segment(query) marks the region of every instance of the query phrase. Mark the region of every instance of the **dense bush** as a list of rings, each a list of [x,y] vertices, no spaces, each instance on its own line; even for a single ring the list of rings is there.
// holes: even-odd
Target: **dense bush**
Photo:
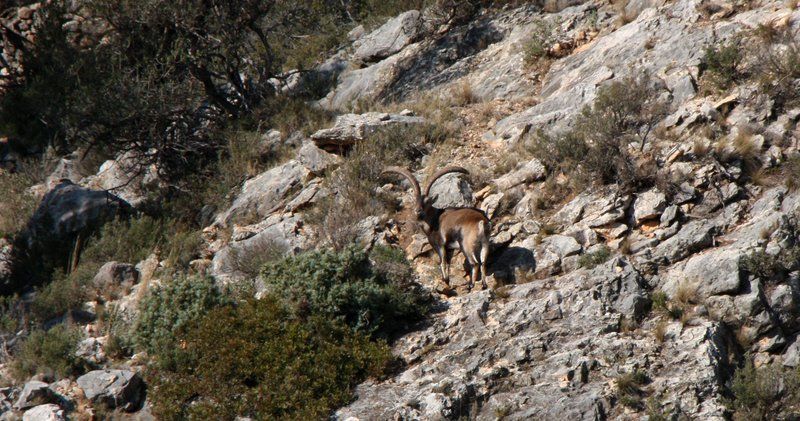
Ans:
[[[225,300],[210,278],[182,276],[172,280],[159,287],[152,288],[143,299],[138,307],[140,311],[135,330],[135,344],[141,349],[156,357],[158,365],[165,366],[174,365],[177,352],[176,336],[189,326],[193,321],[201,318],[211,309],[224,303]]]
[[[106,262],[113,260],[123,262],[136,263],[146,258],[159,245],[163,244],[166,240],[168,233],[174,225],[169,221],[160,220],[146,215],[142,215],[128,219],[119,219],[109,222],[100,229],[98,233],[86,241],[86,245],[80,257],[80,263],[88,265],[94,265],[98,267]]]
[[[778,254],[772,255],[760,250],[754,252],[742,259],[742,266],[748,272],[766,282],[778,282],[784,279],[792,271],[800,267],[800,247],[796,246],[780,250]]]
[[[19,380],[24,380],[33,375],[39,373],[61,377],[78,374],[84,367],[82,360],[75,355],[77,345],[82,335],[79,328],[61,324],[54,327],[49,330],[35,330],[20,344],[18,349],[14,354],[14,358],[11,366],[14,376]]]
[[[796,32],[791,30],[788,26],[781,29],[776,29],[767,25],[763,25],[758,28],[770,28],[773,36],[766,37],[761,42],[756,44],[756,49],[753,73],[756,77],[760,87],[770,98],[774,103],[773,107],[779,112],[790,109],[800,103],[800,42],[796,38]]]
[[[749,360],[745,366],[737,370],[733,378],[730,390],[733,396],[728,402],[728,407],[734,411],[733,420],[743,420],[794,419],[800,414],[800,377],[795,369],[790,369],[774,364],[757,368]]]
[[[79,308],[85,302],[92,297],[88,289],[89,283],[96,273],[96,267],[84,266],[67,275],[60,271],[55,272],[52,281],[38,288],[28,310],[31,319],[36,322],[43,323],[55,318],[65,315],[68,311]]]
[[[531,66],[538,63],[542,59],[548,57],[549,50],[558,39],[558,22],[553,22],[540,19],[535,21],[533,26],[533,30],[530,36],[524,45],[524,61],[526,65]]]
[[[314,251],[265,265],[262,270],[260,276],[268,292],[284,300],[298,316],[313,314],[343,321],[356,330],[385,337],[402,329],[425,316],[428,310],[429,296],[414,286],[407,274],[407,264],[399,263],[399,259],[381,254],[378,259],[381,263],[373,265],[368,254],[351,247],[339,252],[329,251]],[[387,271],[387,266],[390,262],[395,268]],[[404,275],[398,280],[398,273]]]
[[[154,413],[162,419],[209,419],[232,420],[238,415],[258,419],[326,419],[333,409],[352,400],[351,388],[369,376],[379,376],[392,356],[386,344],[371,342],[366,336],[352,331],[346,326],[320,315],[298,319],[274,299],[268,297],[261,300],[248,302],[237,307],[227,306],[215,309],[204,315],[194,327],[176,337],[184,345],[177,350],[186,362],[168,370],[149,369],[147,377]]]

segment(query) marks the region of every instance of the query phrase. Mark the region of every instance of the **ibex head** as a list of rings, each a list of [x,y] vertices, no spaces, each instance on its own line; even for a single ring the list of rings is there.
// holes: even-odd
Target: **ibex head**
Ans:
[[[459,173],[468,174],[467,170],[461,167],[455,166],[448,166],[438,171],[428,179],[424,191],[421,190],[419,183],[410,171],[400,167],[392,166],[385,169],[381,174],[395,173],[403,176],[408,179],[412,186],[415,196],[415,215],[418,220],[424,220],[426,215],[430,215],[433,208],[434,198],[430,198],[430,191],[432,186],[436,180],[449,173]]]

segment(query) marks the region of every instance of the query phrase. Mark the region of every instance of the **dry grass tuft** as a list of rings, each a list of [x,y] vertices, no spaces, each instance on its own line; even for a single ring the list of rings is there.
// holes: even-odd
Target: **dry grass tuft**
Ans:
[[[666,337],[666,333],[668,325],[667,321],[662,318],[658,320],[653,328],[652,332],[655,339],[659,344],[664,343]]]

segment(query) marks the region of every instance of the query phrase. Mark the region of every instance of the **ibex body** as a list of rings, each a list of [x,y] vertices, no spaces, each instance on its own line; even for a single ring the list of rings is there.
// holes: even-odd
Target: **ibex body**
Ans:
[[[449,285],[449,277],[451,250],[460,250],[464,256],[469,268],[469,289],[471,290],[477,280],[481,279],[482,287],[486,289],[486,264],[489,248],[490,221],[482,210],[472,207],[452,207],[441,209],[433,206],[433,201],[429,196],[430,190],[434,182],[443,175],[454,172],[467,173],[465,169],[458,167],[447,167],[434,174],[428,181],[423,194],[415,177],[407,170],[397,167],[389,167],[382,173],[397,173],[407,178],[413,187],[415,194],[415,216],[427,237],[429,243],[439,256],[442,279]]]

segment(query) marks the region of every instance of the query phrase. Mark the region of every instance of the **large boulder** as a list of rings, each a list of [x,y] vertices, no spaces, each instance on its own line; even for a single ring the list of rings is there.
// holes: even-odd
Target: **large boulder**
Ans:
[[[121,287],[125,287],[129,288],[139,281],[139,273],[134,265],[114,261],[106,263],[99,269],[92,282],[94,287],[100,292]]]
[[[333,127],[320,130],[312,134],[311,139],[321,148],[329,151],[338,152],[351,146],[357,142],[363,140],[371,134],[383,129],[421,124],[425,121],[422,117],[376,112],[369,112],[364,114],[344,114],[337,117]]]
[[[259,223],[249,227],[245,227],[234,234],[234,240],[217,252],[212,260],[211,273],[217,281],[224,284],[243,280],[257,272],[261,263],[267,258],[287,254],[293,254],[310,247],[311,241],[302,228],[303,224],[299,217],[295,215],[286,217],[274,215]]]
[[[147,192],[152,191],[158,187],[160,181],[157,168],[153,165],[142,165],[134,152],[128,152],[112,160],[108,160],[103,163],[96,174],[82,180],[81,184],[93,189],[109,191],[125,200],[133,206],[137,206],[143,203],[147,198]]]
[[[29,248],[40,241],[54,242],[68,240],[77,234],[101,225],[117,216],[130,211],[132,207],[126,201],[106,191],[100,191],[88,189],[75,184],[65,179],[45,195],[30,221],[25,233]]]
[[[358,40],[358,46],[353,55],[354,60],[365,63],[377,61],[390,56],[398,52],[417,38],[422,27],[420,16],[420,12],[415,10],[409,10],[390,20],[376,30],[369,34]]]
[[[473,193],[468,181],[464,179],[454,172],[440,177],[431,188],[430,196],[434,198],[434,206],[438,208],[455,207],[465,207],[473,205]]]
[[[24,410],[39,405],[50,403],[55,403],[59,402],[59,396],[51,389],[47,383],[41,381],[33,380],[26,383],[21,392],[14,406],[15,409],[20,410]]]
[[[525,163],[515,170],[495,180],[494,183],[500,191],[506,191],[509,189],[518,185],[540,180],[544,179],[547,174],[546,168],[544,166],[539,160],[535,158]]]
[[[662,211],[666,208],[667,204],[666,197],[663,193],[655,189],[653,189],[642,193],[637,196],[633,204],[633,215],[637,224],[647,220],[656,218],[660,216]]]
[[[301,188],[304,183],[311,178],[311,173],[307,167],[297,160],[291,160],[283,164],[275,167],[245,182],[239,194],[229,209],[217,216],[216,223],[221,225],[228,226],[241,220],[257,221],[265,218],[275,211],[284,207],[292,194]]]
[[[94,370],[78,378],[77,383],[88,399],[95,403],[101,403],[106,405],[110,408],[118,408],[127,411],[137,410],[144,398],[144,383],[137,373],[125,370]]]

